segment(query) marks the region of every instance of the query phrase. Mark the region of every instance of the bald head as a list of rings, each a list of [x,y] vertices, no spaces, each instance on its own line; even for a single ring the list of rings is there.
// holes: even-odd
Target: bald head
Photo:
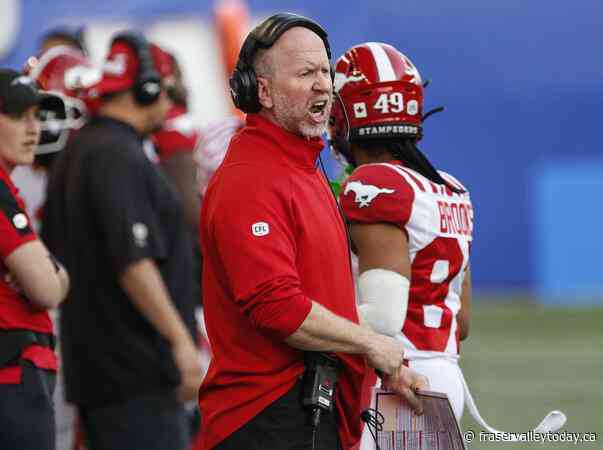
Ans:
[[[259,76],[272,77],[281,71],[276,68],[283,68],[283,64],[289,64],[295,61],[301,61],[311,59],[312,55],[317,58],[323,57],[328,60],[326,49],[323,40],[313,31],[307,28],[298,26],[288,30],[277,40],[273,46],[267,49],[261,49],[256,52],[253,65],[255,73]]]

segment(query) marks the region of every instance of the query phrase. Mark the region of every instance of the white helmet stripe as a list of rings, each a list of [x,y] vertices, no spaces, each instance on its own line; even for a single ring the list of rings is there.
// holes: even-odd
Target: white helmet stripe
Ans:
[[[37,81],[41,73],[45,68],[49,62],[57,56],[64,54],[67,54],[76,58],[80,58],[84,55],[78,50],[76,50],[71,47],[64,45],[60,45],[49,49],[43,53],[29,75],[33,79]]]
[[[395,81],[396,79],[394,70],[390,60],[384,49],[383,49],[379,43],[370,42],[366,44],[371,51],[375,61],[377,67],[379,79],[380,82]]]

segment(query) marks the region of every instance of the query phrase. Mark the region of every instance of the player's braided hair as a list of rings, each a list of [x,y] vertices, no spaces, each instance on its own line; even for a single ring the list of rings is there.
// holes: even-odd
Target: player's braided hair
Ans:
[[[444,179],[427,158],[418,148],[414,139],[377,139],[362,143],[362,147],[371,153],[385,150],[392,154],[395,159],[401,161],[409,168],[419,173],[435,183],[445,185],[452,191],[456,193],[464,193],[465,191],[454,186]]]

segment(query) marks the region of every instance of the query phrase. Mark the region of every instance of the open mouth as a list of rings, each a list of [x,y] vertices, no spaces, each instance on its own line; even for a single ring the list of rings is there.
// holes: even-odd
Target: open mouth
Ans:
[[[311,112],[314,113],[319,113],[323,111],[325,109],[327,102],[326,100],[321,100],[323,101],[320,101],[313,103],[310,109]]]
[[[309,109],[312,119],[317,123],[323,123],[326,119],[327,111],[327,107],[328,101],[326,100],[320,100],[312,103]]]

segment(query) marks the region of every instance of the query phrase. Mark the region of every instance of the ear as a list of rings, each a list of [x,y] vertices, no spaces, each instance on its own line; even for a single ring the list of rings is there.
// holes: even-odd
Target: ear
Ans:
[[[273,102],[271,84],[271,80],[261,76],[257,76],[258,94],[258,98],[260,103],[262,107],[268,109],[272,109],[274,103]]]

